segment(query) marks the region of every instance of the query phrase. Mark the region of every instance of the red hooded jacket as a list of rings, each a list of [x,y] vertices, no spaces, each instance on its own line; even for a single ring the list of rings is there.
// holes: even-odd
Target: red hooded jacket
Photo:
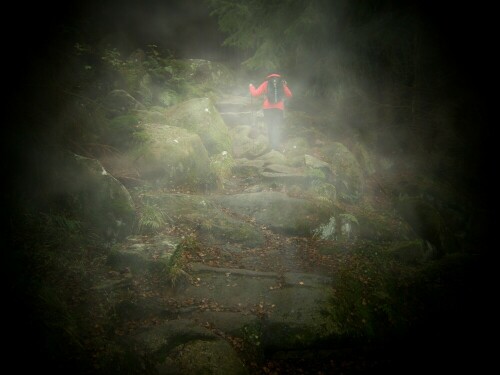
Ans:
[[[250,84],[249,87],[250,92],[253,97],[257,97],[267,92],[267,87],[268,79],[272,77],[282,77],[278,74],[271,74],[267,76],[265,81],[257,88],[254,87],[253,84]],[[284,110],[284,101],[282,100],[276,103],[270,103],[267,98],[266,98],[262,106],[263,109],[270,109],[274,108]],[[292,98],[292,93],[286,84],[284,84],[284,93],[287,98]]]

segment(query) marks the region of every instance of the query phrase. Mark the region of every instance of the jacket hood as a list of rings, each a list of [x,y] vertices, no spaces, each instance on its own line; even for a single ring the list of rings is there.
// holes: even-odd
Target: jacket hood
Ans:
[[[270,74],[265,78],[268,79],[266,78],[277,77],[281,77],[281,76],[280,74],[272,73],[274,74]]]

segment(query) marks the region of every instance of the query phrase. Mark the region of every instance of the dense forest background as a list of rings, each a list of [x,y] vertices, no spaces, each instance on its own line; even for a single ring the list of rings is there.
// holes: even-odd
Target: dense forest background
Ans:
[[[10,92],[8,109],[17,125],[6,128],[11,133],[6,151],[13,158],[22,148],[18,144],[43,136],[46,144],[60,142],[67,134],[51,121],[63,105],[57,91],[81,84],[72,62],[76,44],[93,46],[95,50],[106,42],[125,56],[138,48],[152,45],[177,57],[213,59],[240,68],[256,82],[267,72],[278,69],[294,83],[298,107],[303,103],[301,97],[316,98],[320,106],[333,108],[362,133],[364,127],[376,127],[397,137],[398,149],[429,157],[447,149],[461,165],[437,165],[445,159],[425,161],[438,169],[446,169],[447,179],[465,189],[473,189],[480,183],[477,167],[483,164],[481,152],[477,152],[484,139],[483,127],[486,121],[484,84],[491,60],[488,56],[488,22],[481,21],[482,11],[459,6],[437,7],[426,2],[402,2],[382,0],[366,2],[328,1],[241,2],[153,1],[144,4],[132,1],[116,4],[112,1],[65,4],[53,12],[40,5],[30,6],[23,14],[22,26],[8,30],[6,72]],[[101,56],[95,54],[89,64],[98,63]],[[99,77],[88,77],[89,82]],[[22,151],[20,158],[28,156]]]
[[[27,5],[15,4],[4,16],[16,19],[11,25],[3,24],[4,46],[4,121],[2,150],[6,172],[4,182],[7,187],[4,196],[8,222],[28,204],[43,204],[45,181],[44,171],[61,148],[75,148],[88,140],[87,129],[69,129],[58,119],[73,95],[92,96],[91,85],[99,80],[98,76],[84,77],[73,68],[75,45],[89,46],[97,51],[106,43],[127,56],[138,48],[154,45],[157,50],[181,58],[197,58],[218,61],[238,70],[244,78],[241,93],[246,96],[247,81],[257,83],[268,72],[278,70],[284,73],[294,90],[294,109],[316,111],[331,109],[345,122],[359,131],[360,137],[377,129],[379,151],[417,160],[417,168],[431,179],[438,179],[453,187],[460,199],[458,203],[474,208],[477,245],[481,252],[488,256],[485,192],[489,150],[485,147],[491,135],[488,113],[491,93],[483,87],[491,81],[492,49],[488,9],[472,8],[463,4],[438,5],[434,2],[381,0],[365,1],[293,1],[167,1],[104,1],[68,2],[58,5],[40,3]],[[16,289],[9,289],[6,297],[10,320],[20,328],[12,337],[29,336],[33,327],[22,327],[29,315],[28,304],[17,288],[29,283],[15,280],[24,264],[14,264],[16,249],[8,247],[13,227],[7,225],[6,271],[7,285],[16,284]],[[102,63],[101,55],[89,53],[89,65],[96,66]],[[28,352],[36,353],[36,345],[25,344]]]

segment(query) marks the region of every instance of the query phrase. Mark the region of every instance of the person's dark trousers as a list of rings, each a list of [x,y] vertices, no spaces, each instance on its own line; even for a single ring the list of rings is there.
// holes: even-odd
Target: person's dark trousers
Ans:
[[[272,108],[274,109],[263,109],[264,116],[264,120],[267,128],[269,140],[270,147],[275,150],[279,150],[281,143],[281,134],[284,116],[283,110]]]

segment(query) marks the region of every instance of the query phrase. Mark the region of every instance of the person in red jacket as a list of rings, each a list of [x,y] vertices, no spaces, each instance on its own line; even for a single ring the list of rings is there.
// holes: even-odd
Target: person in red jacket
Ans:
[[[266,97],[262,105],[264,116],[264,121],[266,125],[268,133],[270,147],[274,150],[279,150],[281,143],[281,129],[283,125],[284,117],[284,98],[292,98],[292,93],[288,86],[286,81],[282,79],[281,75],[276,73],[268,74],[265,81],[261,83],[259,87],[255,88],[253,84],[249,84],[250,93],[253,97],[257,97],[266,93]],[[280,85],[283,87],[277,87],[273,85]]]

